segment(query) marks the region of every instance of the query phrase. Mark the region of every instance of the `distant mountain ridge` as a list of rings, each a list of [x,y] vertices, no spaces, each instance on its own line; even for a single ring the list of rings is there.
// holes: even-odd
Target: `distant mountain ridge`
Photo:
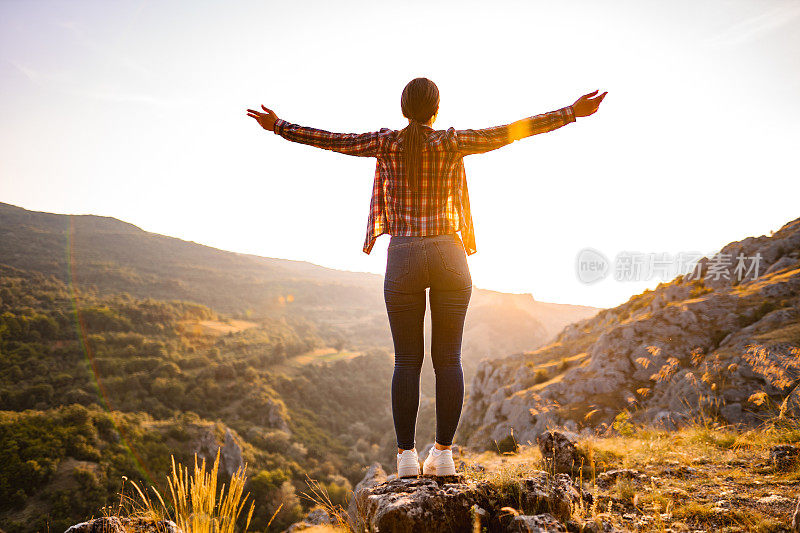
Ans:
[[[132,224],[114,218],[89,215],[63,215],[30,211],[13,205],[0,203],[0,263],[24,270],[53,275],[65,282],[73,281],[81,288],[93,286],[107,294],[126,292],[135,297],[192,301],[233,316],[256,319],[260,317],[293,316],[328,330],[328,334],[345,338],[352,347],[392,347],[382,290],[383,277],[377,274],[337,270],[307,262],[235,253],[145,231]],[[468,374],[483,357],[491,358],[538,347],[569,323],[596,314],[597,308],[537,302],[528,294],[509,294],[475,288],[465,327],[463,357]]]

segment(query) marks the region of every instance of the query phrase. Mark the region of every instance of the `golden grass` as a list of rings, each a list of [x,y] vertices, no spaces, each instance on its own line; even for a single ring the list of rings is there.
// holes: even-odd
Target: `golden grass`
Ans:
[[[346,510],[340,505],[332,503],[326,488],[317,480],[313,480],[306,473],[308,487],[309,485],[310,494],[302,491],[301,495],[325,510],[331,519],[332,524],[327,527],[326,531],[333,530],[349,530],[349,518]]]
[[[169,507],[156,487],[150,486],[151,491],[141,489],[135,482],[131,481],[137,498],[132,498],[121,495],[119,510],[126,509],[129,516],[135,516],[153,520],[172,519],[184,533],[234,533],[237,521],[245,507],[248,496],[243,491],[246,481],[246,464],[232,475],[228,488],[223,484],[218,488],[220,448],[218,449],[211,471],[206,471],[205,459],[198,465],[196,453],[192,473],[172,458],[172,470],[167,479],[171,498]],[[251,500],[244,527],[245,532],[249,526],[254,510],[254,504]]]

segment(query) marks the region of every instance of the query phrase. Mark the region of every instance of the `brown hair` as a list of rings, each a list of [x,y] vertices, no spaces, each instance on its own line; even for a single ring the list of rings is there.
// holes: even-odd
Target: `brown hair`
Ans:
[[[409,125],[401,131],[401,135],[403,139],[404,162],[405,170],[412,188],[416,188],[421,173],[422,145],[425,135],[421,126],[437,113],[439,105],[439,91],[435,83],[424,77],[412,79],[405,87],[401,97],[401,107],[403,115],[410,120]]]

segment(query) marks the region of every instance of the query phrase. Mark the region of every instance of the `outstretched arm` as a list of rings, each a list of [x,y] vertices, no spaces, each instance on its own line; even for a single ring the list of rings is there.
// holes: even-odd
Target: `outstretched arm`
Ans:
[[[273,132],[291,141],[355,156],[373,157],[378,155],[380,144],[379,132],[374,132],[359,134],[352,134],[334,133],[323,130],[293,124],[278,118],[274,112],[262,105],[265,114],[251,109],[247,110],[249,116],[255,119],[265,129]]]
[[[572,105],[550,112],[525,118],[510,124],[477,130],[457,130],[459,152],[463,155],[482,153],[499,148],[517,140],[530,136],[551,131],[575,121],[577,117],[585,117],[594,113],[607,92],[594,99],[589,99],[599,91],[595,91],[581,97]]]

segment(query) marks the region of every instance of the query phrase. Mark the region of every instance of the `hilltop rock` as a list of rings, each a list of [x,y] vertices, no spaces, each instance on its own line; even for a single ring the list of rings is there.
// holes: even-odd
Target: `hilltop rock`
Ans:
[[[800,309],[800,218],[773,234],[729,244],[711,258],[706,258],[692,276],[679,276],[618,306],[566,327],[551,344],[533,351],[481,363],[471,384],[456,439],[475,449],[488,449],[512,432],[517,442],[533,442],[550,428],[567,428],[579,434],[617,431],[627,423],[645,423],[674,430],[702,414],[732,425],[752,427],[761,423],[760,410],[783,402],[782,416],[797,418],[800,411]],[[734,270],[739,253],[748,258],[759,257],[758,269],[738,280]],[[719,264],[731,260],[728,278],[720,277]],[[621,425],[615,423],[616,417],[625,411],[629,413]],[[535,378],[546,367],[547,382]]]
[[[507,487],[500,487],[487,481],[471,482],[458,475],[439,478],[432,476],[396,479],[380,482],[381,476],[374,464],[364,480],[357,485],[351,503],[351,524],[355,531],[405,532],[454,532],[471,531],[475,513],[481,516],[481,524],[491,531],[521,531],[522,524],[537,523],[548,526],[541,531],[566,531],[562,523],[567,521],[581,498],[590,501],[592,496],[587,492],[581,492],[568,475],[560,474],[554,476],[542,471],[515,480]],[[503,508],[516,508],[529,517],[512,520]],[[542,513],[550,513],[546,518]]]

